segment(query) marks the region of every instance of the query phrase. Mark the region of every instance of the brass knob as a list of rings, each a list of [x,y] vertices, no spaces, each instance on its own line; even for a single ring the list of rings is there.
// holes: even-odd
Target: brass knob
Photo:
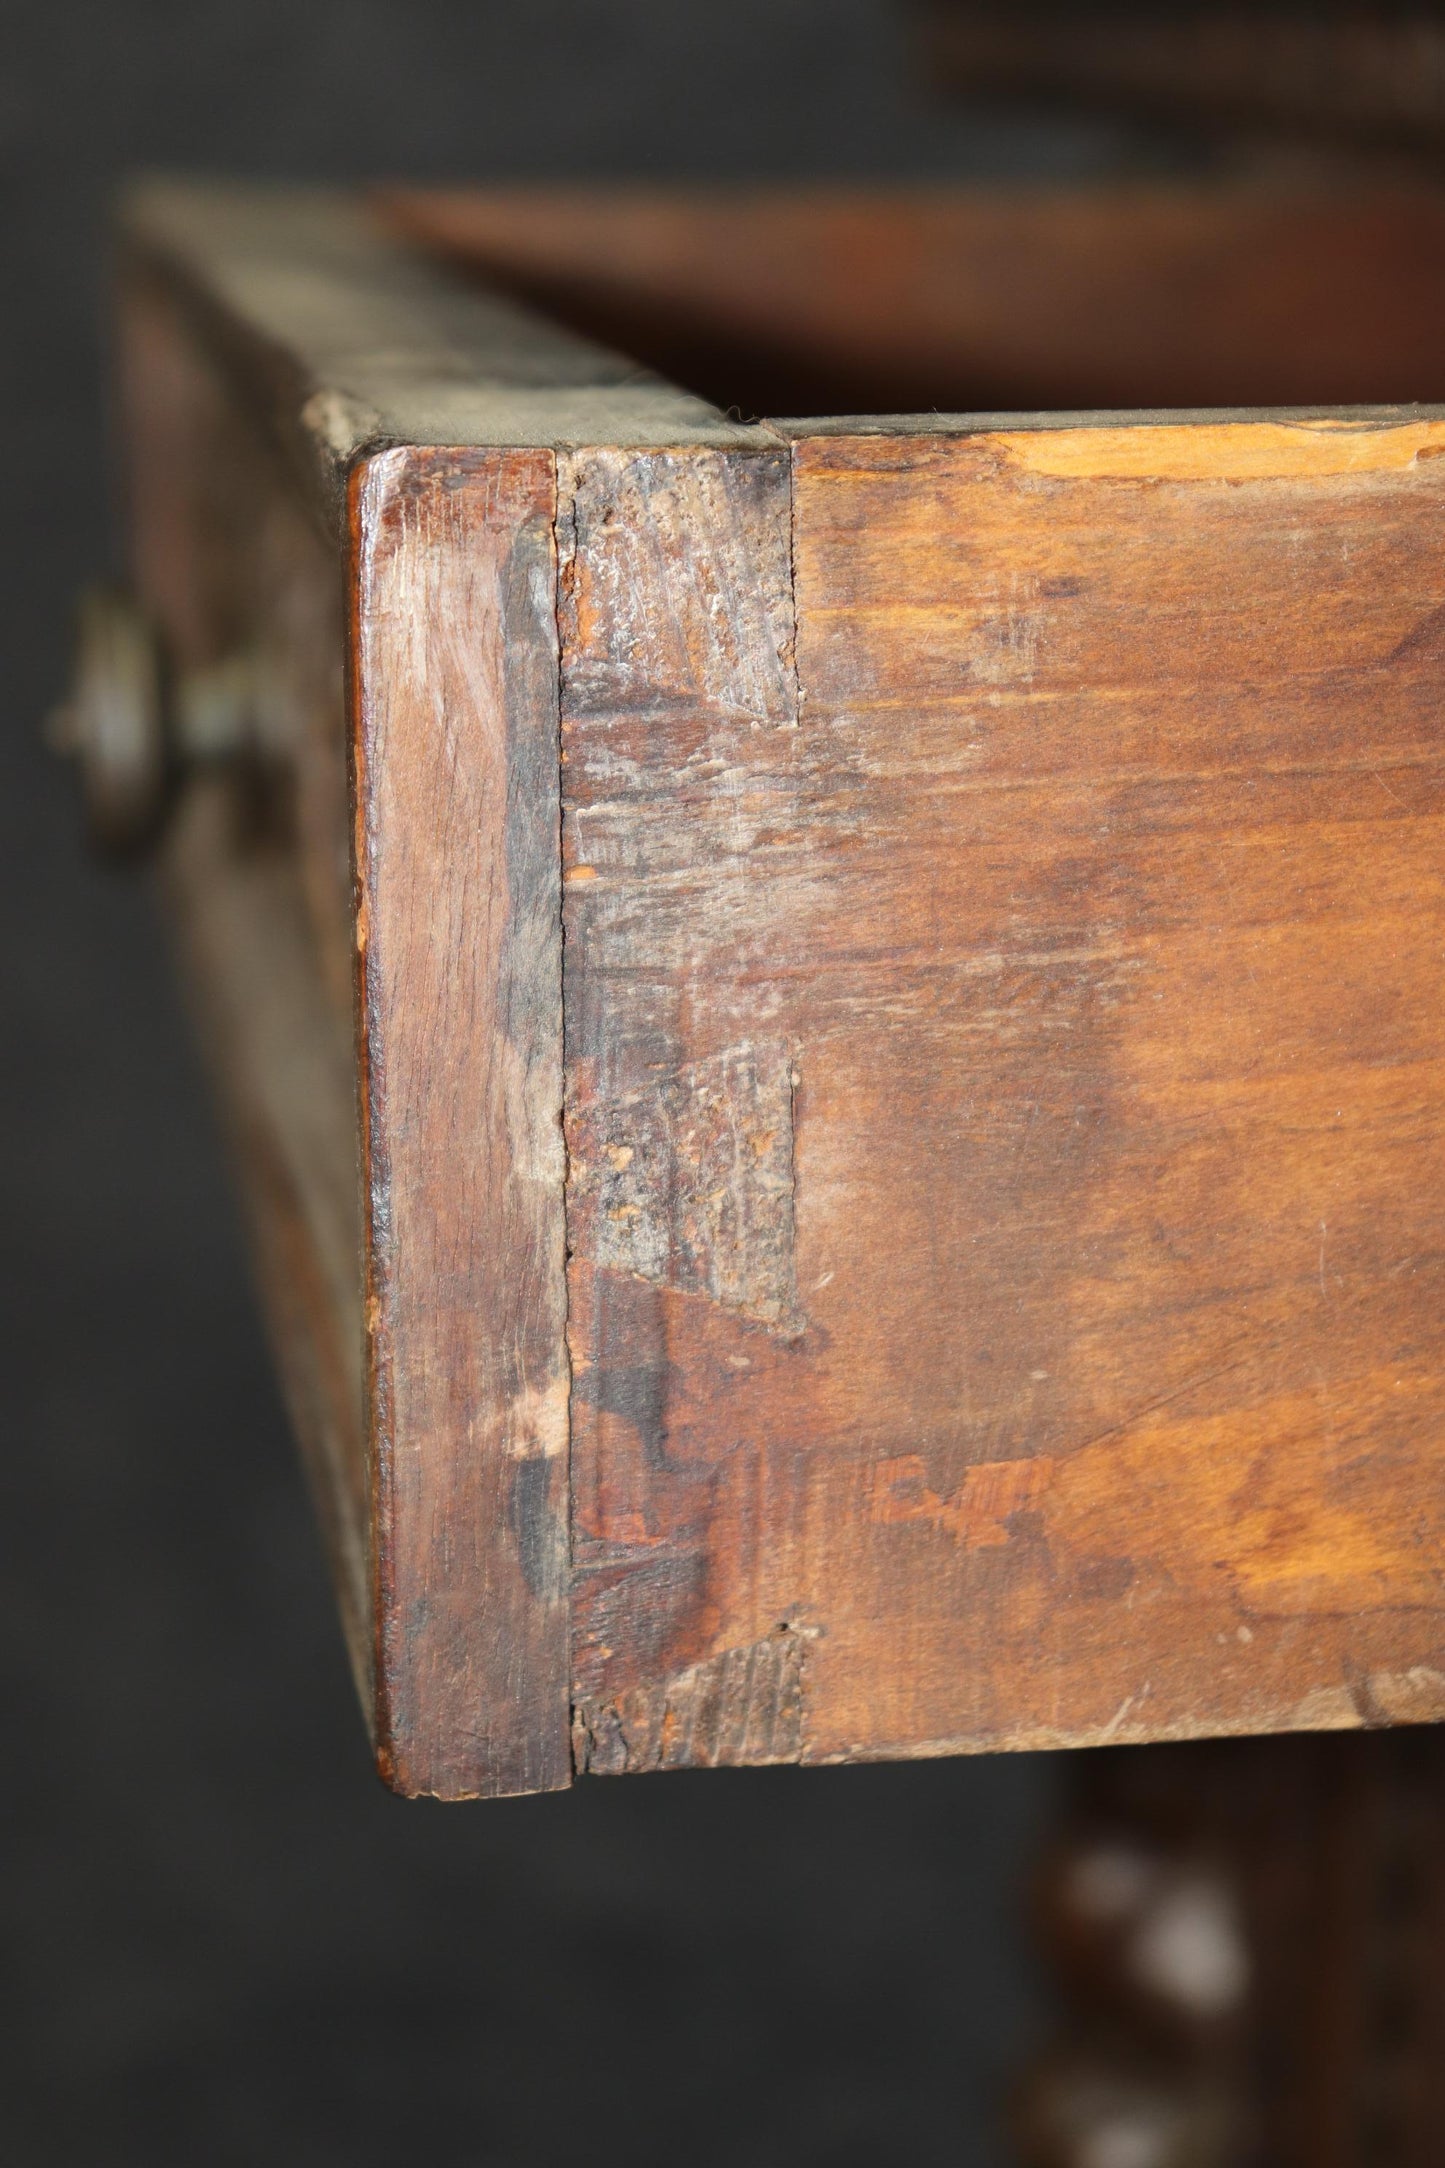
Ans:
[[[249,656],[235,656],[206,670],[177,675],[169,672],[157,633],[134,601],[119,589],[97,586],[82,594],[78,612],[75,664],[69,697],[49,717],[44,736],[53,750],[74,760],[79,772],[88,839],[98,852],[113,857],[136,855],[157,840],[187,768],[233,758],[247,749],[253,736],[254,672]]]

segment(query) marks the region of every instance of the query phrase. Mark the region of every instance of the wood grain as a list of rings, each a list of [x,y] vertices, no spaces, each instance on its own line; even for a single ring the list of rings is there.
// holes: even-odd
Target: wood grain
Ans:
[[[122,293],[134,572],[178,671],[243,656],[256,689],[257,759],[184,798],[164,868],[248,1196],[261,1282],[332,1545],[344,1617],[383,1775],[399,1790],[456,1797],[569,1782],[567,1436],[563,1245],[554,452],[590,399],[593,429],[670,428],[709,410],[499,301],[489,305],[387,243],[344,203],[160,188],[142,192],[128,211]]]
[[[353,1062],[349,1024],[326,1001],[295,855],[247,835],[231,792],[212,784],[193,790],[165,850],[161,884],[236,1166],[270,1336],[330,1557],[348,1647],[363,1700],[370,1705],[374,1682],[368,1530],[369,1504],[363,1443],[362,1316],[357,1261],[360,1239]]]
[[[223,373],[229,394],[279,454],[304,498],[338,543],[345,539],[350,472],[358,458],[389,446],[550,446],[571,441],[655,442],[673,436],[733,441],[738,431],[703,400],[651,376],[632,360],[567,331],[494,291],[477,290],[388,237],[360,203],[337,191],[269,188],[239,184],[154,181],[135,186],[124,200],[120,229],[123,258],[163,286],[194,340]]]
[[[1439,1188],[1440,761],[1434,707],[1442,610],[1440,422],[846,436],[797,434],[790,502],[779,473],[666,495],[624,458],[579,489],[572,615],[563,617],[569,1113],[573,1166],[577,1697],[582,1757],[600,1768],[695,1760],[825,1759],[1439,1717],[1445,1706],[1438,1596]],[[594,1226],[592,1196],[645,1219],[657,1176],[627,1177],[691,1131],[682,1108],[720,1073],[776,1074],[786,1052],[790,1092],[738,1092],[733,1245],[791,1245],[796,1307],[747,1305],[675,1238],[656,1270]],[[752,567],[792,547],[797,707],[757,699],[757,659],[781,650],[781,627],[731,670],[711,632],[751,610]],[[613,576],[617,539],[640,529],[673,561],[667,651],[648,639],[637,583]],[[768,1180],[775,1125],[789,1129],[791,1192]],[[608,1187],[590,1174],[591,1139],[622,1166]]]
[[[399,450],[373,456],[353,474],[355,775],[363,1160],[367,1171],[366,1302],[378,1656],[378,1751],[387,1775],[406,1792],[531,1791],[568,1782],[568,1377],[564,1341],[561,961],[553,460],[549,454]]]

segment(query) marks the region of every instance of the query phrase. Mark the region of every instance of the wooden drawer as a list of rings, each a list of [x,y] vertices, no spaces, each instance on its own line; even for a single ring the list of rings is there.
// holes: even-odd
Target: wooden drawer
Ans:
[[[718,198],[462,195],[347,201],[153,187],[128,210],[118,314],[135,581],[185,704],[221,687],[245,744],[184,781],[159,862],[236,1145],[277,1346],[329,1536],[354,1663],[388,1781],[445,1797],[558,1787],[576,1771],[874,1757],[1435,1719],[1444,1714],[1445,992],[1445,408],[1380,403],[1445,395],[1445,202],[1430,193]],[[596,334],[688,376],[706,399],[592,341]]]

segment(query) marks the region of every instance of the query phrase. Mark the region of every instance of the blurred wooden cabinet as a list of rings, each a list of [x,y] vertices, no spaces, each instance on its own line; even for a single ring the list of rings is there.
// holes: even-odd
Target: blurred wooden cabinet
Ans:
[[[1344,143],[1392,149],[1438,148],[1445,131],[1445,10],[1438,0],[1190,0],[1160,6],[1159,0],[1088,0],[1081,6],[1054,0],[915,0],[914,10],[937,79],[971,96],[1015,95],[1132,114],[1160,126],[1181,120],[1214,132],[1247,129],[1337,146]]]
[[[400,1790],[454,1796],[562,1786],[575,1771],[858,1758],[1430,1720],[1445,1714],[1445,879],[1445,405],[1445,195],[1406,184],[1342,191],[1230,185],[1105,191],[684,196],[473,193],[371,200],[152,187],[126,213],[118,319],[135,590],[159,641],[171,793],[158,862],[234,1136],[268,1304],[383,1771]]]

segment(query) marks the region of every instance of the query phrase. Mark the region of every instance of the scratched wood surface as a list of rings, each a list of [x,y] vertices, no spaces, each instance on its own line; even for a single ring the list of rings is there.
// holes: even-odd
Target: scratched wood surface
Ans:
[[[449,1796],[535,1790],[569,1782],[567,1416],[564,1306],[554,453],[508,440],[554,433],[581,400],[595,425],[621,434],[710,410],[501,302],[488,305],[388,245],[338,202],[152,188],[130,210],[122,300],[134,574],[178,672],[242,654],[254,663],[264,758],[185,792],[161,868],[238,1154],[267,1305],[332,1544],[345,1621],[383,1775],[401,1791]]]
[[[586,1770],[886,1756],[1445,1717],[1438,1580],[1444,916],[1437,694],[1445,605],[1445,420],[1425,408],[1230,415],[838,416],[750,425],[443,273],[336,202],[165,191],[134,211],[126,301],[137,578],[181,665],[260,644],[280,781],[189,791],[165,855],[237,1135],[297,1414],[321,1471],[380,1765],[398,1789],[455,1795],[543,1788]],[[1413,328],[1372,327],[1403,381],[1429,392]]]
[[[1380,422],[795,433],[791,490],[782,453],[580,459],[563,641],[578,1750],[591,1767],[876,1755],[1438,1717],[1445,1709],[1439,1602],[1441,1379],[1441,772],[1437,696],[1445,606],[1445,424]]]

